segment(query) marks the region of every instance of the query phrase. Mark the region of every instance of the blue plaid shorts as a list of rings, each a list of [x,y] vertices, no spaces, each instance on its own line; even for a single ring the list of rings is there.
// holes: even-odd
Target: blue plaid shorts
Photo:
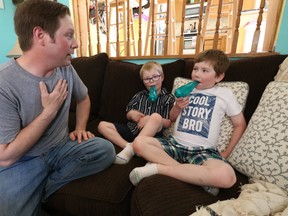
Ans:
[[[162,146],[165,152],[180,163],[185,163],[201,165],[206,161],[209,159],[216,159],[221,160],[225,162],[227,162],[227,160],[220,155],[219,151],[215,148],[195,147],[190,148],[182,145],[177,142],[171,135],[169,138],[158,138],[158,139]]]

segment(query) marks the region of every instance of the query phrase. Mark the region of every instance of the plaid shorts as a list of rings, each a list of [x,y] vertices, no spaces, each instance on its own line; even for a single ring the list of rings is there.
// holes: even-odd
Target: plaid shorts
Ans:
[[[221,160],[225,162],[227,162],[227,160],[220,155],[219,151],[215,148],[195,147],[187,147],[180,144],[171,136],[170,137],[165,139],[163,138],[158,138],[158,139],[166,153],[176,160],[181,163],[185,163],[201,165],[206,161],[210,159],[216,159]]]

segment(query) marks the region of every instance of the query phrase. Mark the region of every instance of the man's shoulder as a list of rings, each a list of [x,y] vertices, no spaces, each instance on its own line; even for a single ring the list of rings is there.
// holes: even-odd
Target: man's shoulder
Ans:
[[[8,70],[10,70],[11,67],[13,67],[13,61],[11,60],[9,61],[8,61],[4,63],[0,64],[0,73],[4,72]]]

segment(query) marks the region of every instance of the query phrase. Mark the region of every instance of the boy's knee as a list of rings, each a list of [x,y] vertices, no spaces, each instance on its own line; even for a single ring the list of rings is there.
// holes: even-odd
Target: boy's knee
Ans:
[[[163,121],[162,120],[162,116],[160,114],[156,113],[152,113],[150,117],[154,120],[158,121],[157,120]]]
[[[135,153],[140,154],[142,150],[144,136],[143,136],[140,135],[136,137],[133,142],[133,149]]]
[[[222,175],[218,178],[221,182],[222,186],[220,187],[225,188],[229,188],[233,186],[236,182],[237,180],[236,175],[232,167],[228,166],[227,166],[223,168],[222,172],[218,172],[218,173],[222,173]]]
[[[234,171],[234,170],[228,174],[227,179],[227,188],[230,188],[231,187],[236,183],[237,179],[236,175]]]
[[[98,131],[100,131],[104,128],[106,127],[106,122],[102,121],[98,124]]]

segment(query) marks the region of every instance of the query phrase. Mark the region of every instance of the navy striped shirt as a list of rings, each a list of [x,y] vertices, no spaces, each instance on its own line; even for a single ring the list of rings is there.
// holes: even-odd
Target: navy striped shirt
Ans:
[[[126,111],[127,113],[131,110],[137,110],[144,114],[146,117],[146,115],[150,115],[153,113],[158,113],[164,118],[168,119],[170,110],[174,104],[175,100],[174,96],[170,93],[164,88],[162,88],[158,97],[156,101],[152,102],[149,99],[149,91],[146,89],[135,94],[127,106]],[[137,127],[137,123],[128,121],[127,125],[131,131],[134,135],[138,134],[140,132],[138,128]]]

